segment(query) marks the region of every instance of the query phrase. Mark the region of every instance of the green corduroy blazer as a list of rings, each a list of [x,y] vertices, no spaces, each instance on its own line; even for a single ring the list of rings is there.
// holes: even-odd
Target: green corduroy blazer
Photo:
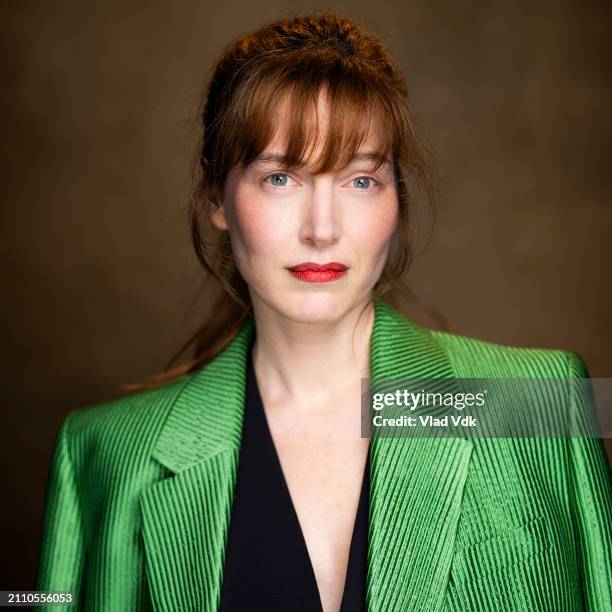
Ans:
[[[612,507],[609,464],[600,438],[372,438],[367,599],[369,612],[496,611],[612,611]],[[80,610],[112,611],[131,610],[216,610],[219,604],[225,551],[241,438],[247,351],[256,328],[250,319],[227,347],[203,369],[152,389],[74,411],[67,416],[57,438],[50,474],[37,590],[77,592]],[[584,362],[574,353],[560,350],[511,347],[425,329],[377,298],[371,345],[371,379],[431,378],[589,377]]]

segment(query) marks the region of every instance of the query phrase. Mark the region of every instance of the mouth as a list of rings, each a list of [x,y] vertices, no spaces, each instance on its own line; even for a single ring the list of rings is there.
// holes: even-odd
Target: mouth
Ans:
[[[344,275],[348,269],[346,265],[336,262],[332,262],[325,264],[318,264],[311,262],[306,262],[301,264],[287,268],[295,277],[302,281],[319,283],[332,281],[337,279]]]

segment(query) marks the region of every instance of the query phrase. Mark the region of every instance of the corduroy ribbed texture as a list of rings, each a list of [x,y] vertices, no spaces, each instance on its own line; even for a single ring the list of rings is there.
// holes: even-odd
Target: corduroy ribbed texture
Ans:
[[[367,601],[371,612],[502,611],[612,611],[612,501],[609,466],[600,438],[378,438],[372,439]],[[37,589],[79,592],[79,610],[217,611],[242,427],[246,357],[255,327],[250,319],[229,346],[203,370],[147,391],[69,413],[59,432],[51,467]],[[373,379],[447,378],[582,378],[589,375],[579,356],[566,351],[507,347],[447,333],[428,331],[377,299],[371,346],[371,375]],[[586,422],[591,407],[584,397],[575,396],[572,403],[576,423]]]

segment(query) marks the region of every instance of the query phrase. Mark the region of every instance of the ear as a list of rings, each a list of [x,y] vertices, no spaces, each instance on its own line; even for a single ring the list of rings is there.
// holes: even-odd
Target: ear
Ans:
[[[228,225],[227,220],[223,206],[219,206],[213,205],[209,216],[213,224],[219,229],[224,230],[228,230]]]

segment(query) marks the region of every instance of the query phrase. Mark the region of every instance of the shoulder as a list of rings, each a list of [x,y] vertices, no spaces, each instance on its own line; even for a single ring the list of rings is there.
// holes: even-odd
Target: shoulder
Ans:
[[[550,378],[585,378],[589,376],[587,367],[582,357],[575,352],[562,349],[527,347],[501,344],[449,332],[429,330],[430,334],[440,345],[451,361],[458,375],[485,378],[493,377]]]
[[[587,367],[582,357],[573,351],[560,348],[542,348],[506,345],[463,335],[449,331],[441,331],[429,328],[418,323],[406,313],[378,298],[375,303],[376,312],[375,327],[375,337],[378,341],[380,350],[389,360],[408,355],[418,354],[418,358],[426,362],[439,364],[447,359],[457,377],[468,378],[589,378]]]
[[[189,379],[188,374],[156,387],[140,391],[103,402],[89,405],[71,411],[64,419],[58,437],[67,445],[70,456],[80,463],[94,456],[108,461],[119,460],[124,461],[127,455],[134,461],[141,456],[148,456],[172,406]]]

